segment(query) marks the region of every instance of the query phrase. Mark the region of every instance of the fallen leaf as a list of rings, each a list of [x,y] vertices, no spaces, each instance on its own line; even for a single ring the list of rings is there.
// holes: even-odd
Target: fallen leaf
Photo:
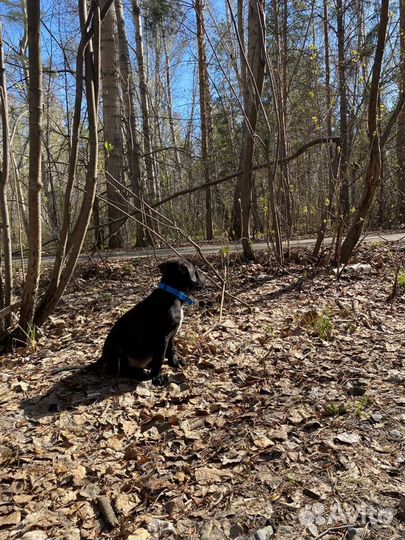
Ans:
[[[340,443],[349,444],[349,445],[354,444],[358,442],[360,442],[361,439],[359,435],[355,433],[345,432],[342,433],[335,436],[334,440],[340,442]]]
[[[8,527],[12,526],[16,526],[20,523],[21,519],[21,512],[19,511],[15,511],[11,513],[3,516],[0,516],[0,528]]]
[[[221,482],[222,479],[226,477],[233,477],[233,474],[229,471],[221,470],[213,466],[210,467],[206,466],[205,467],[201,467],[195,470],[195,477],[196,481],[203,484],[206,483],[210,483]]]

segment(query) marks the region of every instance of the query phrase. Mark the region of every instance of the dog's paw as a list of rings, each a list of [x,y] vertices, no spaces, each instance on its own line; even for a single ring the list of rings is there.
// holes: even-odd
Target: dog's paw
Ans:
[[[178,358],[172,359],[174,360],[169,361],[169,366],[170,366],[175,369],[179,369],[185,366],[186,365],[186,361]]]
[[[155,386],[164,386],[166,382],[167,379],[168,378],[163,375],[157,375],[159,376],[152,377],[152,384]]]

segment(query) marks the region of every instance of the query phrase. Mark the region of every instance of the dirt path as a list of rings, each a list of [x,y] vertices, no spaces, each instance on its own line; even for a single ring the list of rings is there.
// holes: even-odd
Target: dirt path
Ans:
[[[82,254],[79,259],[81,262],[102,257],[111,260],[117,260],[131,258],[141,259],[156,255],[161,257],[173,255],[173,251],[168,248],[159,248],[155,250],[149,249],[143,249],[119,251],[104,251],[99,254]],[[363,243],[393,242],[405,239],[405,231],[398,233],[371,233],[363,239]],[[214,254],[218,254],[219,250],[226,247],[232,252],[242,252],[242,248],[240,243],[232,242],[219,244],[201,245],[201,250],[205,255]],[[291,247],[307,247],[315,244],[316,238],[309,239],[293,240],[289,243]],[[187,246],[176,248],[181,255],[191,255],[195,254],[195,248]],[[268,248],[267,242],[258,242],[253,244],[254,251],[264,250]],[[54,262],[54,258],[46,256],[41,260],[46,264]],[[324,245],[329,245],[332,240],[331,236],[325,239]]]

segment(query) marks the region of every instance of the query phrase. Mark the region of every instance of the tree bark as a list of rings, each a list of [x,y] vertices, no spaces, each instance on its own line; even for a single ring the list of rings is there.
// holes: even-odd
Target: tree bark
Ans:
[[[292,228],[292,208],[290,180],[289,165],[285,159],[288,153],[288,121],[287,98],[287,65],[288,43],[287,28],[288,8],[286,0],[282,0],[282,7],[280,0],[274,0],[273,7],[277,56],[277,66],[278,90],[276,96],[278,101],[279,119],[279,168],[283,197],[283,204],[286,239],[290,240]]]
[[[336,186],[335,183],[337,168],[336,150],[333,144],[329,143],[328,148],[329,152],[328,169],[328,191],[327,200],[323,202],[320,225],[318,230],[317,239],[312,253],[313,257],[317,257],[319,253],[325,237],[327,225],[330,218]],[[327,136],[331,138],[332,134],[333,108],[331,93],[330,68],[330,51],[329,28],[329,17],[328,0],[323,0],[323,22],[324,42],[325,58],[324,56],[325,68],[325,87],[326,97],[327,119]]]
[[[340,256],[340,263],[347,264],[352,254],[355,247],[361,236],[365,220],[367,217],[380,181],[382,161],[381,158],[381,137],[378,125],[378,114],[379,90],[381,75],[381,70],[385,47],[386,34],[389,16],[389,0],[381,0],[380,19],[378,30],[378,37],[371,79],[368,109],[368,134],[370,142],[370,148],[369,161],[365,177],[365,183],[362,201],[354,216],[353,222],[341,247]]]
[[[149,116],[148,91],[144,57],[143,35],[139,4],[138,0],[132,0],[132,5],[135,27],[136,49],[137,66],[138,70],[140,98],[141,102],[142,124],[144,143],[144,155],[147,180],[147,186],[146,195],[149,203],[156,198],[156,186],[153,166],[151,132]]]
[[[107,0],[104,5],[102,11],[97,1],[92,7],[91,28],[88,29],[86,0],[79,0],[79,7],[82,35],[87,36],[84,54],[86,98],[88,115],[89,143],[89,157],[83,198],[76,223],[67,241],[66,256],[63,260],[63,266],[60,270],[58,282],[54,283],[52,288],[47,290],[35,313],[35,323],[41,325],[57,305],[65,290],[73,274],[87,231],[96,194],[98,171],[98,110],[100,75],[100,30],[102,18],[107,14],[113,0]]]
[[[41,299],[36,310],[37,315],[44,310],[48,311],[47,305],[51,302],[60,283],[61,276],[66,260],[72,213],[71,204],[71,199],[76,178],[79,143],[79,135],[83,94],[84,68],[86,48],[90,46],[89,42],[91,38],[84,26],[86,9],[82,4],[82,0],[79,0],[79,6],[81,21],[81,27],[82,35],[79,43],[76,60],[76,77],[75,100],[71,131],[71,136],[69,152],[68,178],[64,197],[61,229],[51,278]]]
[[[7,92],[6,77],[2,31],[2,27],[0,23],[0,89],[2,128],[2,169],[0,172],[0,212],[2,224],[2,248],[4,260],[4,287],[3,284],[3,278],[0,279],[0,308],[9,307],[11,303],[13,283],[12,260],[12,247],[10,230],[9,207],[8,209],[7,193],[9,180],[10,162],[9,133],[8,99]],[[3,329],[6,329],[10,325],[11,317],[9,313],[2,322]]]
[[[345,0],[337,0],[337,29],[338,51],[338,61],[339,91],[340,109],[339,107],[340,125],[341,153],[340,162],[340,206],[342,215],[337,217],[342,227],[343,219],[348,215],[350,207],[349,194],[348,169],[348,156],[349,152],[348,133],[348,105],[347,92],[346,69],[346,36],[345,13],[346,8],[344,4]]]
[[[30,338],[33,327],[35,306],[37,297],[41,263],[41,243],[42,239],[41,218],[41,195],[42,185],[41,176],[42,166],[41,159],[42,115],[43,103],[42,80],[40,17],[41,6],[39,0],[27,0],[28,41],[29,57],[29,96],[28,100],[29,112],[29,194],[28,198],[29,212],[28,249],[28,264],[20,311],[19,326],[21,330],[20,337],[25,341]]]
[[[169,125],[172,140],[174,155],[175,162],[178,178],[178,180],[181,180],[182,173],[182,169],[179,151],[178,146],[178,138],[176,132],[173,111],[172,84],[171,64],[170,57],[168,50],[166,34],[162,26],[162,32],[164,52],[165,57],[166,75],[166,91],[167,109]]]
[[[136,103],[136,94],[131,62],[129,52],[128,40],[124,14],[123,0],[115,0],[115,4],[119,41],[119,50],[120,58],[119,62],[123,94],[123,103],[126,141],[131,189],[134,194],[134,204],[137,208],[141,208],[142,192],[141,150],[137,134]],[[136,227],[136,236],[135,245],[138,247],[145,245],[145,236],[142,224],[142,214],[140,211],[135,214],[137,220]]]
[[[238,37],[237,41],[239,45],[239,81],[240,93],[244,109],[246,108],[249,93],[248,82],[248,75],[246,59],[247,57],[246,51],[245,36],[244,0],[237,0],[237,31]],[[233,207],[231,228],[230,233],[230,237],[232,240],[236,240],[240,239],[242,235],[241,226],[241,201],[240,182],[237,182],[234,190],[233,199]],[[230,12],[232,8],[229,0],[227,2]]]
[[[242,139],[241,160],[241,172],[236,189],[236,193],[240,194],[241,237],[244,256],[249,260],[254,260],[254,255],[250,240],[250,219],[252,196],[252,165],[255,140],[254,140],[261,97],[263,89],[265,62],[265,0],[249,0],[248,27],[248,42],[247,63],[249,91],[246,96],[247,101],[244,105],[245,109]],[[237,214],[239,201],[235,201],[234,213]]]
[[[398,211],[399,223],[401,224],[405,222],[405,108],[402,108],[398,118],[397,147],[398,177],[398,184],[399,206]],[[400,82],[400,93],[405,94],[405,0],[400,0]]]
[[[121,125],[121,109],[118,36],[117,27],[117,19],[114,5],[112,5],[102,24],[101,33],[101,72],[103,111],[104,134],[104,146],[107,198],[112,204],[108,205],[109,235],[108,246],[112,249],[122,248],[124,244],[122,224],[119,218],[124,216],[120,209],[126,212],[128,207],[124,204],[125,198],[123,189],[124,178],[123,139]]]
[[[270,234],[270,238],[274,238],[274,251],[277,262],[281,266],[283,263],[284,257],[282,241],[282,237],[280,225],[279,214],[276,204],[275,177],[276,171],[270,160],[270,149],[267,144],[267,152],[268,160],[267,165],[268,199],[268,216],[269,224],[271,219],[272,234]]]
[[[201,149],[205,183],[210,181],[211,169],[210,165],[211,159],[210,153],[212,149],[212,145],[210,142],[211,123],[210,106],[210,94],[208,76],[208,71],[206,58],[205,43],[204,6],[203,0],[195,0],[194,4],[195,8],[197,23],[198,64],[199,72],[200,117],[201,129]],[[206,228],[206,240],[213,240],[212,198],[211,188],[209,185],[205,190]]]

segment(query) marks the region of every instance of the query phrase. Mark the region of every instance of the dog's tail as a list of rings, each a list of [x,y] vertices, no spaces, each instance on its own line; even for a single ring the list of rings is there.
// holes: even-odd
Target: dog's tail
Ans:
[[[50,374],[57,374],[63,372],[67,372],[80,371],[84,374],[90,373],[101,374],[105,365],[104,357],[100,357],[99,359],[92,363],[86,366],[82,365],[65,366],[52,370]]]

